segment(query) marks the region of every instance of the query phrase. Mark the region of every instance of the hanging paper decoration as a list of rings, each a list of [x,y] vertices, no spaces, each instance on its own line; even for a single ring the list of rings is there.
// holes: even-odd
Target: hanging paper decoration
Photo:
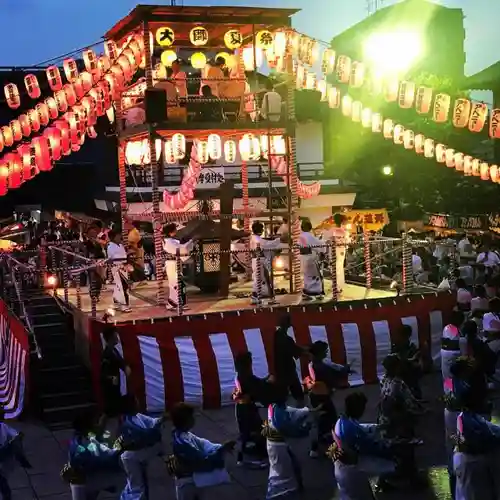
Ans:
[[[9,169],[7,164],[4,160],[0,160],[0,196],[2,196],[6,195],[8,191],[8,187]]]
[[[283,136],[279,135],[278,135],[270,137],[272,138],[271,143],[272,153],[275,155],[285,155],[287,147],[286,146],[286,142]]]
[[[480,132],[483,128],[485,124],[487,118],[488,110],[487,105],[483,103],[473,103],[472,109],[469,122],[468,127],[471,132]]]
[[[220,136],[216,134],[210,134],[208,137],[208,150],[209,156],[211,160],[219,160],[222,156],[222,142]]]
[[[59,112],[57,103],[54,97],[49,97],[44,101],[49,113],[50,119],[54,120],[55,119],[59,116]]]
[[[327,81],[322,79],[318,81],[316,86],[316,90],[321,93],[321,102],[326,102],[328,98],[327,92],[328,86]]]
[[[46,70],[46,74],[48,83],[51,90],[55,92],[62,89],[63,83],[59,68],[53,65],[54,66],[49,66]]]
[[[489,130],[489,134],[491,138],[496,139],[500,139],[500,109],[496,108],[498,109],[493,109],[491,112]]]
[[[438,123],[442,123],[447,122],[451,104],[451,97],[447,94],[437,94],[435,98],[433,114],[433,120]]]
[[[21,114],[18,119],[21,126],[22,134],[25,137],[29,137],[31,134],[31,126],[30,121],[27,115],[25,114]]]
[[[75,82],[79,75],[79,72],[75,60],[71,58],[70,58],[63,60],[63,67],[67,81],[71,83]]]
[[[270,31],[266,30],[262,30],[257,33],[256,38],[256,46],[261,48],[262,49],[268,49],[272,47],[274,42],[274,38],[273,35]]]
[[[105,56],[100,56],[98,59],[98,65],[99,71],[103,74],[107,72],[110,69],[111,65],[109,57],[104,55]]]
[[[490,167],[488,163],[484,162],[483,161],[480,165],[480,174],[481,180],[486,180],[484,181],[490,180]]]
[[[22,183],[22,160],[19,154],[12,152],[5,154],[4,160],[6,163],[9,171],[8,184],[8,189],[16,189],[20,187]]]
[[[35,107],[36,110],[39,116],[41,126],[46,126],[50,121],[50,116],[48,108],[46,104],[44,103],[38,103]]]
[[[62,155],[66,156],[71,153],[71,147],[70,126],[66,120],[57,120],[54,124],[55,127],[58,128],[61,133],[61,145]]]
[[[442,144],[437,144],[435,147],[435,151],[436,161],[439,163],[444,163],[446,160],[446,148],[447,147]]]
[[[480,171],[481,161],[478,159],[474,158],[472,161],[472,175],[475,176],[480,176]]]
[[[364,64],[355,60],[352,65],[350,80],[350,85],[356,88],[362,86],[364,82],[366,69]]]
[[[308,63],[312,66],[316,64],[318,62],[320,54],[320,49],[319,42],[315,40],[310,40],[310,44],[308,50]]]
[[[21,103],[20,94],[18,87],[14,84],[10,83],[4,86],[4,92],[6,100],[8,105],[11,109],[18,109]]]
[[[417,113],[422,114],[426,114],[430,111],[432,103],[433,90],[431,88],[420,86],[417,91],[416,102],[416,109]]]
[[[385,82],[384,88],[385,100],[388,102],[393,102],[397,101],[398,97],[399,89],[399,80],[395,77],[390,77]]]
[[[361,122],[361,119],[363,110],[363,106],[361,102],[359,101],[353,101],[351,107],[351,117],[354,122]]]
[[[110,70],[114,80],[117,92],[123,90],[125,86],[126,78],[122,67],[118,65],[113,65]]]
[[[402,81],[399,90],[399,106],[403,109],[410,109],[413,105],[415,99],[416,91],[416,87],[415,83],[407,81]]]
[[[207,45],[209,37],[207,29],[201,26],[196,26],[190,30],[189,38],[192,45],[197,47]]]
[[[58,109],[60,113],[64,113],[68,110],[68,105],[66,93],[64,90],[60,90],[62,91],[57,91],[54,96]]]
[[[175,33],[173,29],[168,26],[165,26],[157,29],[155,37],[157,44],[162,47],[168,47],[172,46],[175,40]],[[111,60],[115,59],[108,54],[107,54]]]
[[[22,177],[25,182],[32,179],[36,171],[36,167],[34,162],[34,158],[32,159],[31,149],[32,150],[31,144],[22,144],[17,148],[17,152],[21,159],[22,167]]]
[[[371,109],[367,108],[362,109],[361,119],[361,123],[364,128],[371,128],[372,126],[372,113]]]
[[[34,152],[37,168],[41,171],[47,171],[52,169],[52,164],[50,159],[49,148],[49,143],[47,138],[43,136],[37,136],[32,140],[32,144],[34,148]]]
[[[415,135],[413,130],[405,130],[403,136],[403,142],[405,149],[409,150],[414,148],[415,144]]]
[[[73,106],[77,103],[77,98],[75,90],[72,84],[66,84],[63,86],[63,90],[65,94],[66,101],[68,106]]]
[[[224,41],[225,45],[228,49],[233,50],[237,49],[241,47],[243,43],[243,37],[240,31],[236,29],[231,29],[225,33],[224,37]]]
[[[426,138],[424,142],[424,153],[425,157],[429,158],[433,158],[435,155],[435,145],[434,140],[430,139],[431,138]]]
[[[316,87],[317,77],[315,72],[309,71],[308,73],[307,71],[306,82],[306,86],[305,84],[306,89],[311,90],[316,90]]]
[[[278,31],[274,33],[274,39],[273,48],[274,54],[278,57],[282,57],[286,54],[287,44],[287,36],[285,32],[281,31]]]
[[[94,127],[92,126],[88,127],[87,127],[86,131],[86,135],[91,139],[93,139],[97,138],[97,133]]]
[[[19,120],[12,120],[9,124],[10,128],[12,132],[14,142],[19,142],[22,138],[22,131],[21,126]]]
[[[85,92],[84,91],[83,84],[81,79],[80,76],[79,76],[72,85],[76,98],[76,102],[83,98]]]
[[[258,46],[255,50],[255,55],[254,53],[254,49],[253,45],[248,47],[245,47],[242,51],[243,62],[245,71],[253,71],[257,68],[261,66],[263,62],[263,54],[262,50]]]
[[[458,128],[463,128],[468,126],[471,109],[471,103],[469,99],[460,98],[455,100],[453,115],[453,125]]]
[[[49,127],[44,131],[43,135],[47,138],[49,146],[49,153],[52,161],[56,161],[60,160],[62,156],[62,152],[61,137],[62,135],[60,130],[56,127]]]
[[[4,146],[8,147],[12,146],[14,142],[13,133],[10,127],[8,126],[2,126],[0,130],[3,137],[4,145]]]
[[[263,157],[267,159],[268,158],[269,148],[269,144],[271,140],[271,136],[270,136],[266,134],[260,136],[260,149]]]
[[[306,67],[302,63],[298,63],[296,73],[296,89],[299,90],[303,89],[306,87],[307,79],[307,71]]]
[[[174,156],[176,160],[179,160],[184,158],[185,157],[186,149],[186,140],[184,135],[180,133],[177,133],[172,136],[172,141]]]
[[[371,123],[371,129],[373,133],[381,133],[383,129],[383,118],[381,114],[379,113],[374,113],[372,114]]]
[[[383,123],[383,132],[384,138],[388,139],[392,139],[395,126],[393,121],[389,119],[385,119]]]
[[[206,66],[207,62],[207,59],[205,55],[201,52],[196,52],[198,53],[194,53],[191,57],[191,64],[193,68],[198,69],[202,69]]]
[[[337,64],[336,72],[337,78],[341,83],[348,83],[350,78],[351,72],[351,65],[352,67],[351,59],[346,56],[342,55],[338,57]]]
[[[497,183],[500,181],[500,174],[499,169],[497,165],[491,165],[489,169],[489,175],[491,179],[492,182]]]
[[[455,150],[451,148],[447,148],[445,151],[445,160],[446,166],[450,168],[454,168],[455,166]]]
[[[175,51],[171,50],[167,50],[161,53],[161,63],[166,67],[171,67],[173,63],[173,62],[177,60],[177,55]]]
[[[398,124],[394,126],[393,138],[394,142],[396,145],[400,145],[404,143],[404,135],[405,129],[403,125],[399,124]]]
[[[118,66],[122,71],[124,76],[125,82],[129,82],[132,79],[134,71],[129,59],[125,56],[123,55],[119,57],[117,61],[117,65],[114,65],[111,69],[115,68]]]
[[[164,158],[167,164],[171,165],[177,163],[173,144],[171,140],[166,140],[164,144]]]
[[[327,49],[323,51],[322,65],[321,69],[324,75],[329,75],[333,73],[335,69],[336,55],[335,51],[332,49]]]
[[[98,61],[97,57],[95,53],[92,49],[88,49],[83,51],[83,59],[86,70],[91,74],[94,74],[98,69]]]
[[[471,156],[467,155],[468,156],[464,156],[464,170],[463,168],[464,174],[465,176],[469,176],[472,175],[472,165],[473,159]]]
[[[342,99],[341,110],[342,108],[342,113],[343,115],[348,117],[352,116],[352,105],[353,101],[351,97],[349,95],[345,95]]]
[[[144,150],[142,141],[128,141],[125,146],[125,159],[127,165],[142,165],[144,162]]]
[[[24,77],[24,81],[27,92],[30,97],[30,98],[35,99],[39,98],[41,94],[41,91],[38,80],[36,76],[32,74],[29,74]]]
[[[235,141],[233,140],[226,140],[224,144],[224,152],[225,162],[233,164],[236,160],[237,150],[237,146]]]
[[[254,158],[256,153],[255,154],[254,147],[255,145],[253,140],[254,136],[251,134],[245,134],[239,142],[239,150],[242,160],[246,162]],[[260,147],[260,142],[259,145]]]
[[[454,156],[454,161],[455,169],[458,171],[463,171],[464,169],[464,154],[460,152],[456,152]]]
[[[341,100],[341,96],[340,92],[338,88],[332,86],[328,86],[327,93],[328,103],[330,108],[334,109],[335,108],[339,108],[340,106]]]
[[[421,134],[417,134],[415,137],[415,152],[418,154],[423,154],[425,149],[425,136]]]
[[[108,40],[104,42],[104,49],[106,57],[111,61],[115,61],[117,59],[118,55],[118,50],[117,46],[115,42],[110,40]]]
[[[200,164],[205,164],[208,162],[209,158],[208,145],[207,141],[198,141],[197,144],[197,152],[198,160]]]
[[[92,89],[94,84],[92,76],[90,73],[85,71],[84,73],[83,71],[79,77],[79,81],[80,81],[83,88],[84,95],[85,94],[86,94]]]

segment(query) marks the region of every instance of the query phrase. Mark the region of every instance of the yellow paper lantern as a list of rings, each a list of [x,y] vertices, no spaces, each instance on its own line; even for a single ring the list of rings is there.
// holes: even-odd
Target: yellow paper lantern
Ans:
[[[415,137],[415,152],[418,154],[422,154],[424,153],[425,141],[425,136],[421,134],[417,134]]]
[[[197,150],[198,162],[203,165],[207,163],[209,159],[209,153],[208,142],[206,141],[201,141],[201,140],[197,142]]]
[[[489,180],[490,180],[490,166],[488,163],[484,162],[482,162],[480,168],[480,175],[481,179],[486,181]]]
[[[351,73],[350,78],[350,85],[356,88],[362,86],[364,82],[366,70],[365,66],[362,62],[354,61],[352,65]]]
[[[471,132],[481,132],[486,122],[487,117],[488,113],[488,108],[486,104],[482,103],[474,103],[470,116],[468,127]]]
[[[381,114],[379,113],[373,113],[372,116],[372,121],[371,125],[372,129],[372,132],[377,133],[381,133],[383,128],[383,118]]]
[[[243,42],[243,37],[240,31],[236,29],[231,29],[225,33],[224,37],[224,41],[225,45],[228,49],[233,50],[240,48]]]
[[[406,149],[410,150],[414,148],[415,144],[415,135],[413,130],[405,130],[404,134],[403,135],[403,142],[405,149]]]
[[[479,159],[474,158],[472,161],[472,175],[475,176],[480,176],[480,172],[481,162]]]
[[[372,112],[370,108],[365,108],[362,110],[361,117],[361,123],[364,128],[371,128],[372,124]]]
[[[438,94],[435,98],[433,114],[433,118],[435,122],[440,123],[447,122],[451,104],[451,99],[450,95],[446,94]]]
[[[435,152],[436,160],[439,163],[444,163],[446,160],[446,148],[447,147],[442,144],[437,144],[435,148]]]
[[[172,46],[175,40],[175,33],[173,29],[168,26],[163,26],[157,30],[155,36],[157,44],[162,47],[168,47]],[[109,59],[113,59],[112,57],[108,55]]]
[[[332,74],[335,69],[336,54],[334,50],[332,49],[327,49],[323,52],[322,65],[322,70],[323,74],[327,75]]]
[[[429,158],[433,158],[435,155],[435,145],[434,140],[430,139],[431,138],[426,138],[424,142],[424,153],[425,157]]]
[[[245,71],[253,71],[257,68],[261,66],[263,61],[263,50],[257,47],[254,54],[254,46],[250,46],[244,48],[242,52],[243,62]]]
[[[171,165],[177,163],[177,161],[173,144],[174,143],[170,140],[166,140],[164,143],[164,158],[166,163]]]
[[[222,144],[221,137],[217,134],[210,134],[208,137],[208,151],[210,159],[215,160],[219,160],[222,156]]]
[[[350,58],[346,56],[342,55],[338,57],[336,70],[337,78],[341,83],[348,83],[350,79],[352,63]]]
[[[430,111],[432,102],[433,91],[431,88],[420,86],[417,91],[416,102],[415,106],[417,113],[422,114],[426,114]]]
[[[201,52],[195,52],[197,53],[193,53],[190,60],[191,60],[191,64],[193,68],[198,69],[202,69],[206,66],[207,60],[206,55]]]
[[[274,40],[273,34],[270,31],[266,30],[262,30],[257,33],[256,38],[256,46],[261,48],[263,49],[267,49],[273,46]]]
[[[348,117],[352,116],[352,106],[353,102],[352,98],[348,95],[347,95],[342,98],[342,106],[341,104],[342,109],[342,113],[343,115]]]
[[[233,140],[227,140],[224,144],[224,153],[225,161],[228,163],[233,163],[236,161],[237,151],[237,146],[235,141]]]
[[[446,166],[450,168],[454,168],[455,166],[455,150],[451,148],[447,148],[445,152],[445,160]]]
[[[453,115],[453,125],[458,128],[463,128],[468,126],[471,109],[471,103],[469,99],[460,98],[455,100]]]
[[[329,107],[332,109],[340,108],[341,98],[340,92],[338,88],[332,86],[328,86],[327,91],[327,96]]]
[[[464,170],[464,175],[468,176],[472,175],[472,163],[473,159],[471,156],[467,155],[468,156],[464,156],[464,165],[463,172]]]
[[[206,45],[208,43],[209,37],[207,29],[201,26],[196,26],[190,30],[189,38],[192,45],[198,47]]]
[[[454,158],[455,169],[458,171],[463,171],[464,169],[464,154],[460,152],[456,152],[458,153],[455,153]]]
[[[171,67],[173,63],[173,62],[177,60],[177,55],[175,51],[171,50],[167,50],[161,53],[161,63],[166,67]]]
[[[383,132],[384,138],[388,139],[392,139],[395,125],[394,127],[394,122],[389,119],[385,119],[383,123]]]
[[[174,155],[175,159],[183,159],[185,155],[186,149],[186,140],[184,135],[180,133],[177,133],[172,136],[172,142]]]
[[[399,145],[403,144],[404,140],[404,135],[405,129],[403,125],[400,124],[396,124],[394,128],[393,139],[395,144]]]
[[[408,109],[412,107],[415,99],[416,89],[415,83],[407,81],[402,81],[399,90],[399,106],[403,109]]]

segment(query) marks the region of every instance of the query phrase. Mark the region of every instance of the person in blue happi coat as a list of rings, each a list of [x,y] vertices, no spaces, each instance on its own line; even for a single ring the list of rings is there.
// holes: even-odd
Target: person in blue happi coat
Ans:
[[[163,455],[162,436],[162,425],[165,421],[165,417],[155,418],[138,412],[136,399],[129,395],[124,398],[124,412],[122,424],[120,430],[120,438],[124,451],[121,457],[122,464],[127,476],[127,483],[121,495],[121,500],[149,500],[147,469],[149,462],[156,457]]]

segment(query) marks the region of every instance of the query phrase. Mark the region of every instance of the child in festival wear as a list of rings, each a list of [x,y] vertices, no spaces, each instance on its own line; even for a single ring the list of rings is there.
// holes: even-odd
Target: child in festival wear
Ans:
[[[267,456],[266,441],[262,434],[263,421],[256,403],[260,403],[265,407],[272,403],[275,397],[276,387],[269,377],[263,379],[253,375],[252,364],[252,354],[249,352],[238,355],[234,363],[237,373],[235,381],[236,387],[232,397],[236,401],[235,413],[240,435],[240,447],[238,453],[237,463],[241,465],[246,464],[251,466],[262,467],[267,466]]]
[[[309,363],[309,374],[304,383],[309,391],[311,407],[316,408],[321,406],[322,410],[313,429],[310,453],[311,458],[318,458],[318,450],[320,442],[331,445],[331,431],[336,422],[338,417],[337,412],[332,399],[334,390],[340,385],[342,381],[351,371],[349,365],[340,365],[332,362],[328,359],[329,347],[327,343],[322,341],[316,341],[309,350],[313,360]]]
[[[225,454],[233,450],[236,444],[234,440],[220,445],[194,435],[191,431],[195,423],[194,408],[186,403],[179,403],[173,407],[170,415],[173,424],[172,439],[173,456],[169,457],[167,463],[169,471],[175,478],[176,500],[199,500],[199,493],[205,487],[214,486],[229,483],[230,479],[224,464]]]

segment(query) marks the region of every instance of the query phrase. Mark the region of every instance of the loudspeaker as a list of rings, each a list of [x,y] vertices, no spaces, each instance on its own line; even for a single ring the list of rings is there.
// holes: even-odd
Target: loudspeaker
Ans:
[[[151,89],[145,91],[145,107],[146,119],[147,123],[158,123],[162,122],[167,121],[167,96],[165,91],[160,89]]]

